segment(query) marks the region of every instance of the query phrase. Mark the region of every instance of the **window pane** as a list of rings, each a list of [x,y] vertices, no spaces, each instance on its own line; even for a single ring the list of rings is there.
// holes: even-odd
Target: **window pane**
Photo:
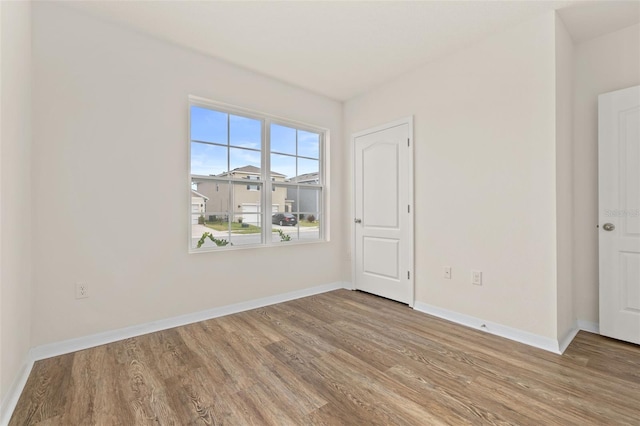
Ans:
[[[261,121],[240,116],[230,115],[229,119],[230,127],[230,145],[233,146],[245,148],[250,148],[260,150],[261,148]]]
[[[295,155],[296,153],[296,131],[295,129],[275,124],[272,124],[270,129],[271,147],[271,152],[276,152]]]
[[[303,174],[299,175],[294,178],[290,179],[290,182],[293,182],[303,184],[320,184],[319,173],[306,173],[308,174]]]
[[[296,157],[276,154],[271,154],[271,164],[272,176],[276,182],[283,181],[287,180],[296,176]]]
[[[231,240],[234,245],[258,244],[262,243],[262,220],[261,191],[248,191],[245,184],[234,184],[232,196],[234,211],[231,226]],[[256,183],[261,189],[263,184]]]
[[[194,178],[192,181],[192,188],[201,196],[206,198],[204,211],[206,219],[210,220],[209,216],[214,215],[220,216],[220,214],[228,215],[231,210],[230,207],[230,201],[229,184],[225,182],[201,179]],[[192,190],[192,192],[192,198],[194,195]]]
[[[191,140],[195,140],[218,143],[227,145],[227,114],[195,106],[191,106]]]
[[[228,208],[229,202],[229,196],[228,185],[223,183],[207,180],[192,179],[191,203],[192,219],[191,217],[192,240],[192,248],[198,248],[198,244],[206,232],[212,235],[216,240],[214,241],[209,238],[204,239],[201,247],[220,247],[225,245],[225,241],[229,240]]]
[[[318,159],[319,157],[319,140],[320,142],[319,134],[300,130],[298,133],[298,151],[297,155],[307,157]]]
[[[302,213],[307,214],[311,213],[317,216],[316,213],[321,210],[322,197],[320,188],[310,188],[300,187],[298,193],[298,197],[294,201],[294,211],[298,213]]]
[[[280,186],[274,185],[271,193],[272,197],[272,207],[271,209],[272,213],[287,212],[291,211],[291,204],[287,198],[287,188]]]
[[[298,220],[297,215],[286,211],[277,211],[272,216],[272,242],[281,242],[285,243],[289,241],[293,241],[298,239]],[[286,188],[277,188],[281,190]]]
[[[200,223],[196,224],[192,224],[192,248],[211,248],[224,247],[230,245],[229,224],[229,216],[223,212],[216,215],[208,215],[205,217],[204,226]],[[201,243],[200,247],[197,246]]]
[[[311,160],[300,158],[298,158],[298,173],[296,181],[300,180],[300,183],[316,183],[309,180],[317,180],[319,175],[319,160]]]
[[[300,230],[299,235],[299,240],[316,240],[320,238],[320,215],[319,211],[314,213],[300,214],[299,225]]]
[[[230,148],[230,171],[234,172],[233,177],[236,178],[243,178],[249,175],[260,175],[261,157],[260,152],[237,148]]]
[[[191,175],[203,175],[207,176],[212,175],[218,175],[227,171],[227,147],[191,142]]]

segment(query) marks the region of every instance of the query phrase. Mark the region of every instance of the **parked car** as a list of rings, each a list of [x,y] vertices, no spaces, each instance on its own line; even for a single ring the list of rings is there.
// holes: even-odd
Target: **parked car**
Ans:
[[[272,215],[272,224],[277,224],[281,226],[293,226],[297,225],[297,219],[293,214],[287,213],[279,213]]]

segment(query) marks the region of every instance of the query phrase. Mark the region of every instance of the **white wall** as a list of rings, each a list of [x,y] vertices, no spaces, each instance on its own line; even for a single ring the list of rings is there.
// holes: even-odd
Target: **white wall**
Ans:
[[[599,291],[598,284],[598,231],[596,227],[598,223],[597,162],[597,98],[599,94],[634,86],[640,84],[640,25],[635,25],[579,44],[575,47],[574,80],[574,221],[574,258],[573,263],[575,308],[578,320],[594,323],[599,323],[598,304]]]
[[[424,66],[345,105],[345,139],[355,132],[413,114],[415,119],[415,208],[416,300],[425,303],[551,338],[557,338],[556,306],[557,302],[556,212],[555,17],[549,13],[488,38],[465,50]],[[483,270],[483,286],[471,285],[471,269]],[[453,267],[453,280],[445,280],[442,273],[445,265]],[[344,145],[343,156],[350,159],[350,148]],[[343,205],[349,205],[349,194],[344,194]]]
[[[557,257],[557,337],[562,339],[573,331],[576,325],[573,303],[573,221],[573,49],[573,42],[562,20],[556,15],[555,35],[556,87],[556,179]]]
[[[34,117],[33,164],[34,234],[34,289],[33,346],[338,281],[342,280],[342,216],[338,207],[331,211],[331,243],[187,255],[189,190],[187,183],[188,95],[192,94],[329,128],[331,133],[331,203],[336,206],[342,197],[343,163],[340,155],[342,107],[339,103],[225,63],[79,14],[60,5],[41,3],[33,5]],[[89,283],[90,298],[74,300],[74,283],[79,280]]]
[[[31,27],[30,4],[26,2],[0,2],[0,99],[0,285],[0,400],[4,401],[10,388],[26,365],[26,356],[30,346],[31,310],[31,206],[30,201],[31,191],[30,166],[31,144],[31,82],[30,78],[31,56]]]

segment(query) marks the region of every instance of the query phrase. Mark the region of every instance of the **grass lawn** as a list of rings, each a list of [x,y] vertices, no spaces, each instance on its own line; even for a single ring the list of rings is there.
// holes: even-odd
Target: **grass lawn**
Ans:
[[[231,229],[232,233],[239,234],[253,234],[261,232],[261,228],[250,224],[246,227],[242,227],[242,224],[237,222],[231,222]],[[214,222],[205,222],[205,226],[212,229],[219,231],[228,231],[229,222],[216,221]]]
[[[231,222],[231,232],[235,234],[255,234],[261,232],[261,228],[257,226],[252,225],[248,225],[248,227],[242,227],[242,224],[237,222]],[[205,222],[206,227],[219,231],[228,231],[228,222],[219,221],[209,222]],[[304,220],[298,222],[300,227],[318,227],[319,225],[318,221],[313,222],[309,222]],[[273,232],[277,232],[274,229]]]

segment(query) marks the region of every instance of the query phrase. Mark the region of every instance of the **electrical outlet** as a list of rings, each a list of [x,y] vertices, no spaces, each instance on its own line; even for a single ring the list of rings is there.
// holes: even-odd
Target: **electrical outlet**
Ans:
[[[452,268],[447,266],[445,267],[444,268],[444,278],[447,279],[452,279]]]
[[[88,298],[89,296],[89,291],[88,284],[80,282],[76,283],[75,293],[76,299]]]
[[[477,285],[482,285],[482,271],[472,270],[472,284]]]

